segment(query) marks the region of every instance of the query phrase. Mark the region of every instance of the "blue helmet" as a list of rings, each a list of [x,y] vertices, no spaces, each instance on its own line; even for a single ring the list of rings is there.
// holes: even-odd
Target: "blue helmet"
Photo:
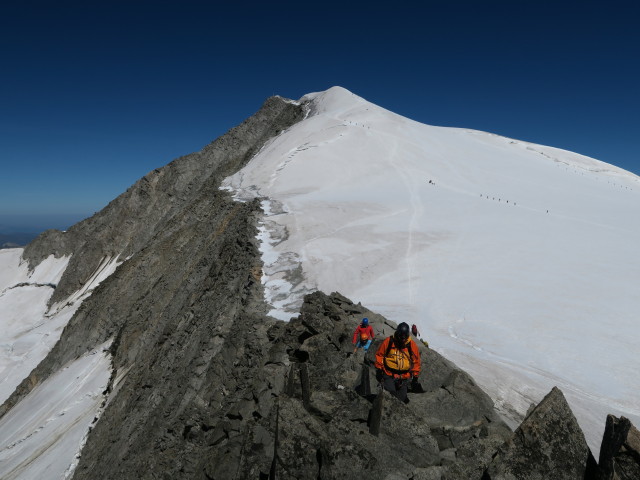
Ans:
[[[362,319],[362,325],[366,327],[366,325],[367,327],[369,322],[368,317],[367,319],[366,317]]]

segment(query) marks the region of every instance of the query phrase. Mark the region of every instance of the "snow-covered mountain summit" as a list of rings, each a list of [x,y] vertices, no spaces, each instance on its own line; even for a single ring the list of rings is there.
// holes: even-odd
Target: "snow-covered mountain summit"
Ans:
[[[640,307],[640,259],[635,248],[640,242],[640,178],[614,166],[575,153],[472,130],[429,126],[412,121],[372,104],[341,87],[302,97],[308,108],[307,117],[268,143],[244,168],[224,182],[240,199],[261,198],[266,214],[261,231],[265,284],[275,317],[288,318],[298,309],[303,293],[314,290],[337,291],[366,304],[394,320],[415,323],[436,349],[473,374],[507,416],[516,419],[556,384],[566,393],[594,451],[598,451],[605,413],[621,413],[639,423],[640,407],[636,394],[640,387],[640,351],[635,344],[640,328],[637,318]]]
[[[423,394],[414,394],[410,404],[380,409],[386,395],[371,395],[374,370],[353,353],[350,334],[365,314],[371,319],[380,339],[395,328],[389,320],[416,323],[433,347],[469,371],[490,392],[502,413],[516,420],[556,384],[566,393],[596,454],[606,413],[621,413],[638,423],[634,312],[638,312],[638,262],[632,248],[637,242],[638,178],[594,159],[475,131],[424,126],[377,107],[343,89],[335,88],[294,101],[272,97],[252,116],[198,152],[180,158],[147,174],[101,211],[65,231],[48,230],[23,249],[0,251],[0,478],[115,479],[168,476],[175,479],[285,476],[341,478],[365,472],[372,478],[433,474],[443,478],[476,478],[498,472],[507,461],[493,456],[505,439],[514,438],[474,380],[435,351],[424,348]],[[544,428],[554,447],[535,437],[516,458],[533,472],[586,470],[591,455],[560,390],[554,389],[521,426],[537,428],[548,408],[560,411]],[[373,403],[390,428],[372,434]],[[407,426],[416,434],[401,447],[396,440]],[[302,294],[317,289],[346,293],[308,295],[300,310]],[[221,182],[243,200],[238,202],[220,188]],[[609,427],[630,424],[609,417]],[[539,462],[530,460],[532,448],[540,452]],[[561,448],[579,446],[571,457]],[[598,468],[612,466],[607,457]]]

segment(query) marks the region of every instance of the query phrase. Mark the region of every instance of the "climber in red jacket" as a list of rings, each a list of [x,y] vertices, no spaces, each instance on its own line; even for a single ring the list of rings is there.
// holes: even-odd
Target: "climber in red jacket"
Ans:
[[[355,329],[352,342],[355,346],[353,351],[354,355],[361,346],[367,353],[369,346],[370,346],[375,335],[372,328],[369,324],[368,318],[364,317],[360,325]]]

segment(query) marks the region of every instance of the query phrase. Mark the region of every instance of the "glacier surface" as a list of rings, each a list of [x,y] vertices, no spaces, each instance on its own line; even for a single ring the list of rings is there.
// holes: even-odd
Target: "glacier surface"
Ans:
[[[640,384],[638,339],[640,335],[640,256],[636,255],[640,237],[640,178],[614,166],[575,153],[472,130],[428,126],[394,114],[339,87],[302,97],[309,107],[307,118],[268,143],[244,169],[222,182],[239,200],[261,198],[265,212],[259,235],[265,264],[263,281],[273,316],[286,320],[295,315],[303,294],[313,290],[338,291],[397,322],[415,323],[432,347],[472,374],[512,425],[516,425],[532,403],[537,403],[555,384],[565,393],[597,457],[607,413],[622,414],[640,424]]]

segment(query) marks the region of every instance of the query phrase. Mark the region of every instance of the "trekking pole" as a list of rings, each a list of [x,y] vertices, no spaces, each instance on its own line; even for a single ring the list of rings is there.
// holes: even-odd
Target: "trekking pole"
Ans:
[[[276,413],[275,436],[274,443],[272,463],[271,463],[268,480],[277,480],[276,472],[277,464],[278,453],[279,433],[279,415],[280,405],[279,400],[277,402]]]
[[[309,378],[308,367],[307,363],[302,363],[300,367],[300,375],[302,394],[303,405],[305,410],[309,411],[310,405],[310,394],[311,396]]]
[[[368,397],[371,393],[369,373],[369,369],[367,365],[363,363],[361,375],[361,379],[360,392],[362,397]]]
[[[373,403],[373,405],[370,418],[369,431],[372,435],[377,436],[379,435],[383,406],[383,401],[384,391],[381,379],[378,384],[378,393]]]

